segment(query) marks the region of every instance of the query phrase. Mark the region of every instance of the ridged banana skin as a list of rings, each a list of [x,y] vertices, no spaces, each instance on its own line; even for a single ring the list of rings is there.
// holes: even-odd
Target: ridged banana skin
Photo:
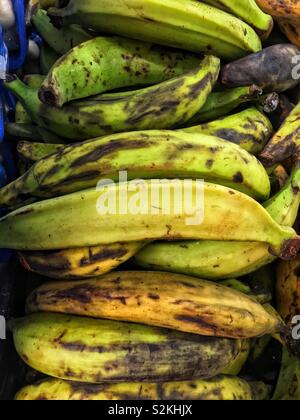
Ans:
[[[273,333],[281,330],[282,326],[274,316],[268,314],[261,305],[246,295],[221,285],[178,274],[159,272],[122,272],[110,273],[97,279],[75,282],[56,282],[43,285],[34,291],[27,300],[27,312],[48,312],[86,316],[97,318],[131,322],[171,329],[206,336],[213,336],[237,339],[246,339]]]
[[[265,400],[268,395],[268,388],[262,382],[257,382],[249,383],[240,378],[229,376],[218,376],[214,378],[206,380],[197,380],[182,382],[154,383],[127,383],[95,385],[89,385],[55,379],[47,379],[41,382],[25,387],[18,392],[15,399],[19,401],[30,400],[48,400],[52,401],[87,400],[118,400],[122,401],[131,400],[151,400],[155,401],[174,400],[206,400],[210,401],[255,400]]]
[[[267,39],[271,32],[274,24],[272,16],[265,14],[258,6],[255,0],[205,0],[206,3],[210,4],[215,7],[220,8],[228,12],[232,13],[253,27],[262,39]]]
[[[245,87],[229,89],[221,92],[212,92],[209,96],[204,106],[187,122],[186,126],[192,126],[198,124],[209,122],[213,121],[219,118],[228,116],[231,112],[241,105],[258,99],[262,92],[258,87],[254,86],[248,86],[250,87]]]
[[[5,83],[6,87],[17,96],[35,123],[50,130],[56,134],[63,137],[76,140],[85,140],[118,132],[171,128],[182,125],[195,115],[203,106],[212,90],[218,77],[220,69],[220,60],[212,56],[208,56],[201,62],[201,66],[185,74],[151,87],[140,93],[117,100],[95,100],[73,103],[62,108],[57,108],[43,104],[38,98],[36,90],[28,87],[15,77]]]
[[[50,252],[31,252],[19,253],[19,259],[24,268],[28,270],[50,278],[58,279],[81,280],[84,278],[95,277],[108,273],[127,261],[137,253],[146,243],[144,242],[125,242],[127,243],[108,244],[108,245],[83,248],[70,249]]]
[[[199,241],[189,242],[160,243],[150,244],[140,251],[134,258],[135,263],[144,268],[158,270],[171,271],[203,278],[218,280],[243,276],[255,271],[265,265],[269,264],[276,259],[270,255],[267,244],[252,242],[234,242]],[[300,173],[299,169],[295,169],[287,185],[277,194],[264,204],[264,206],[268,212],[274,219],[277,223],[287,226],[293,226],[296,220],[300,203]]]
[[[190,179],[202,179],[233,188],[242,192],[260,201],[268,198],[270,194],[270,180],[266,171],[260,162],[253,156],[238,146],[221,139],[201,134],[158,130],[118,134],[68,146],[38,162],[24,175],[12,183],[0,190],[0,204],[9,206],[26,194],[43,197],[53,197],[79,191],[96,186],[101,179],[110,179],[118,181],[120,171],[126,171],[128,180],[139,178],[146,179],[152,178],[169,179],[179,178]]]
[[[177,380],[187,380],[214,377],[230,364],[239,352],[241,345],[241,341],[203,337],[192,334],[184,334],[169,330],[150,327],[140,325],[54,314],[36,314],[16,321],[13,331],[15,346],[20,357],[31,367],[40,372],[56,378],[67,379],[78,382],[96,383],[133,382],[161,382]]]
[[[66,7],[61,9],[52,8],[47,12],[53,23],[58,26],[63,26],[73,23],[79,23],[83,26],[98,30],[147,41],[195,52],[212,53],[224,59],[231,60],[246,55],[250,52],[255,52],[261,50],[261,44],[260,40],[251,27],[235,17],[218,9],[199,2],[188,0],[166,0],[162,3],[158,0],[152,0],[145,2],[138,0],[128,0],[105,2],[100,2],[96,0],[88,0],[83,3],[78,0],[71,0]]]
[[[88,97],[119,88],[143,85],[153,85],[183,74],[198,67],[201,61],[200,57],[193,54],[189,54],[179,50],[174,50],[151,44],[119,37],[97,37],[74,48],[61,58],[51,70],[39,91],[39,97],[45,104],[61,107],[66,103],[74,100]]]
[[[6,248],[35,251],[74,248],[128,241],[161,240],[183,240],[252,241],[270,244],[270,251],[284,259],[293,258],[298,251],[299,239],[294,230],[277,224],[260,204],[251,198],[234,190],[214,184],[204,183],[202,188],[198,182],[175,180],[172,184],[163,180],[144,180],[142,191],[136,184],[124,183],[101,186],[100,191],[93,189],[39,202],[16,210],[0,220],[0,246]],[[183,192],[188,199],[189,208],[180,209],[178,204],[182,202],[180,196]],[[204,200],[200,199],[199,190],[203,191]],[[170,195],[170,200],[165,200],[166,194]],[[146,204],[141,209],[139,202]],[[133,191],[132,185],[139,191]]]
[[[32,21],[34,26],[37,31],[41,36],[46,43],[58,54],[63,55],[76,46],[93,38],[93,33],[85,30],[78,25],[72,25],[65,28],[58,29],[54,27],[51,23],[46,11],[39,9],[32,17]]]
[[[299,103],[285,120],[278,132],[275,134],[262,153],[260,157],[263,162],[266,166],[271,166],[275,164],[291,157],[295,160],[299,160],[300,152],[300,126],[299,122],[300,114],[300,105]]]
[[[287,323],[291,322],[293,317],[300,314],[300,270],[299,272],[300,264],[300,259],[298,256],[296,259],[287,263],[280,262],[277,269],[276,293],[277,299],[277,308],[280,314]]]
[[[252,154],[256,155],[261,152],[273,134],[273,128],[269,119],[262,113],[253,107],[238,113],[208,123],[183,129],[181,130],[188,133],[199,133],[221,138],[230,142],[237,144],[245,150]]]

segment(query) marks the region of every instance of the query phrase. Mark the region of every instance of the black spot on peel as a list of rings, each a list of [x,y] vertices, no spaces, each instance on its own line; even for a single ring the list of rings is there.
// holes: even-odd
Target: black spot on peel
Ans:
[[[95,170],[92,170],[84,172],[78,174],[69,176],[56,183],[56,184],[55,188],[66,185],[71,184],[78,182],[98,180],[100,175],[99,171]]]
[[[151,293],[148,294],[149,299],[154,300],[159,300],[160,298],[161,297],[157,294]]]
[[[123,257],[127,254],[127,250],[125,248],[113,249],[112,249],[108,247],[104,247],[100,252],[96,253],[91,252],[89,256],[81,259],[80,264],[81,268],[97,262],[100,262],[108,260],[115,260]]]
[[[214,161],[215,160],[209,159],[211,160],[207,160],[206,163],[206,167],[209,169],[211,169],[213,165]]]
[[[237,172],[233,177],[233,181],[237,183],[243,183],[244,179],[244,178],[241,172]]]
[[[146,147],[152,144],[149,141],[142,139],[129,142],[124,141],[120,140],[113,140],[109,143],[103,146],[100,146],[90,152],[88,152],[72,162],[71,168],[76,168],[91,162],[94,163],[101,158],[110,154],[115,153],[121,150],[132,150],[142,148],[148,148]]]

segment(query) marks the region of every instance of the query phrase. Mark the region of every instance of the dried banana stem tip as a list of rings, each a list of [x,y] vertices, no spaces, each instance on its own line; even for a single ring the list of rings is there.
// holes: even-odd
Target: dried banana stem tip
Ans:
[[[288,240],[285,242],[283,247],[279,256],[281,259],[286,261],[290,260],[294,258],[298,255],[300,248],[300,238],[298,235],[298,237]]]

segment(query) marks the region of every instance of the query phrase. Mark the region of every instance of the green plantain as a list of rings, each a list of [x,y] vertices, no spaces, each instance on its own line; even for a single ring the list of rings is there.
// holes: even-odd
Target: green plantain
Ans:
[[[170,128],[186,122],[198,111],[203,107],[217,80],[220,68],[220,60],[212,56],[208,56],[201,62],[201,66],[183,75],[150,87],[142,92],[117,100],[102,100],[96,99],[88,101],[76,102],[66,105],[61,109],[46,105],[39,100],[37,91],[25,85],[14,76],[8,77],[5,86],[18,97],[34,122],[43,127],[49,129],[56,134],[71,139],[84,140],[117,132],[141,130]]]

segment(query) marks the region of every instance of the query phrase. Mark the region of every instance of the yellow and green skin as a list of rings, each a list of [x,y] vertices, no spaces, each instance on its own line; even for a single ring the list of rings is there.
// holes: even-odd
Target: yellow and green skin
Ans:
[[[107,91],[128,87],[153,85],[182,75],[200,66],[202,60],[199,56],[181,51],[171,50],[165,47],[119,37],[102,37],[94,38],[75,47],[58,61],[48,74],[39,91],[39,97],[43,103],[61,108],[67,102],[100,94]]]
[[[43,104],[39,99],[37,90],[27,86],[14,76],[7,80],[6,85],[7,89],[14,93],[21,102],[35,123],[50,130],[60,136],[75,140],[85,140],[117,132],[172,128],[178,125],[183,124],[191,118],[203,107],[217,80],[220,68],[220,60],[212,56],[208,56],[201,62],[201,66],[183,75],[150,87],[144,91],[118,100],[92,100],[75,102],[62,108],[57,108]]]
[[[35,163],[26,174],[12,183],[0,190],[0,204],[8,206],[12,205],[27,195],[42,197],[48,197],[59,196],[79,191],[96,186],[101,179],[111,179],[118,182],[120,171],[126,171],[128,180],[132,180],[138,178],[149,179],[203,179],[210,182],[234,188],[260,201],[267,199],[270,194],[270,183],[269,176],[260,162],[252,155],[237,145],[224,140],[203,134],[161,130],[122,133],[64,147],[53,154]],[[30,149],[36,147],[32,145]]]
[[[254,272],[260,268],[273,262],[275,259],[269,252],[268,245],[256,242],[208,241],[199,241],[195,242],[187,241],[189,242],[161,243],[156,243],[148,245],[135,256],[135,262],[142,267],[158,270],[165,270],[217,280],[238,277]],[[265,208],[275,221],[282,225],[289,226],[293,226],[297,217],[300,203],[300,169],[295,167],[287,184],[273,197],[264,204]]]
[[[58,378],[87,383],[150,382],[160,382],[207,378],[214,377],[232,363],[240,351],[242,342],[235,340],[203,337],[192,334],[185,334],[170,330],[127,323],[54,314],[35,314],[15,321],[12,326],[15,346],[20,357],[31,367],[42,373]]]
[[[24,387],[16,395],[15,400],[21,401],[28,400],[42,400],[59,401],[63,400],[67,401],[72,400],[119,400],[123,401],[130,400],[156,400],[160,401],[169,400],[206,400],[210,401],[255,400],[267,400],[269,393],[268,387],[263,382],[246,382],[245,380],[232,376],[226,376],[222,375],[208,380],[195,380],[183,382],[149,383],[126,383],[94,385],[90,385],[50,378],[44,380],[35,384]]]

